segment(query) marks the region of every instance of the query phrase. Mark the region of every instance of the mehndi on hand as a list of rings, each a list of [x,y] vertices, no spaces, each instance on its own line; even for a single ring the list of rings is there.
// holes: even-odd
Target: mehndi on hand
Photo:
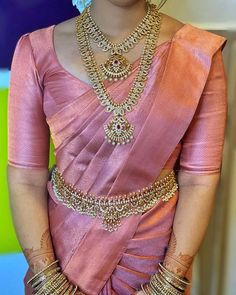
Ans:
[[[183,278],[171,272],[165,267],[164,267],[162,263],[159,263],[159,271],[151,276],[150,282],[145,284],[141,284],[141,289],[145,295],[179,295],[184,294],[184,292],[186,288],[190,283],[190,282],[187,278]]]
[[[61,269],[58,264],[58,259],[47,266],[39,272],[32,277],[27,283],[31,286],[33,290],[33,294],[38,295],[46,295],[44,294],[53,295],[59,294],[70,295],[82,295],[83,293],[79,290],[78,286],[76,286],[69,282],[68,278],[62,273]]]

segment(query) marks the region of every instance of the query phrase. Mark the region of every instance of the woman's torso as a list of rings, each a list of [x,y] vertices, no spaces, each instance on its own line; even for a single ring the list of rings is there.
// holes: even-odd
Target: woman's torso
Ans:
[[[137,104],[131,113],[127,113],[127,117],[135,127],[135,136],[131,142],[122,146],[113,146],[104,140],[103,122],[111,118],[111,114],[106,113],[96,97],[90,84],[76,76],[64,67],[59,60],[56,51],[53,37],[55,26],[51,26],[31,33],[32,45],[37,40],[37,47],[33,45],[35,62],[43,88],[43,108],[51,133],[55,149],[56,164],[66,180],[80,189],[98,194],[108,194],[112,185],[121,172],[133,148],[137,144],[136,140],[146,121],[153,104],[158,98],[158,91],[171,44],[171,39],[157,46],[154,55],[146,86]],[[126,98],[138,69],[140,58],[137,58],[132,64],[132,73],[126,80],[114,82],[105,81],[105,85],[115,101],[120,102]],[[136,190],[151,183],[152,175],[142,175],[142,167],[145,163],[145,149],[144,158],[140,160],[140,171],[131,171],[136,174],[134,183],[116,189],[113,193],[126,193],[132,190]],[[181,147],[179,143],[166,163],[161,174],[156,177],[160,178],[173,168],[180,153]],[[150,145],[152,137],[156,134],[150,134]],[[161,115],[155,112],[156,117]]]

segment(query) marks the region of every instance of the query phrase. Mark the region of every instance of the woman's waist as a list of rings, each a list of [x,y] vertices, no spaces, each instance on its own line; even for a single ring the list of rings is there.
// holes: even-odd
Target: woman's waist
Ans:
[[[93,217],[98,217],[103,219],[103,224],[107,230],[114,231],[120,224],[120,220],[122,217],[126,217],[132,214],[142,213],[149,209],[159,201],[167,201],[174,195],[178,188],[178,186],[174,170],[164,170],[155,180],[152,184],[131,192],[124,194],[113,195],[109,196],[96,194],[84,191],[74,186],[68,182],[67,183],[56,165],[50,170],[50,180],[51,186],[54,196],[58,202],[62,202],[67,207],[79,212],[80,213],[89,215]]]

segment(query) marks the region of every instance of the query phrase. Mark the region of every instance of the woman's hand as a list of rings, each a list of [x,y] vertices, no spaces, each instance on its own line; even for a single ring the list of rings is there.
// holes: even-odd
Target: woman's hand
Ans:
[[[21,168],[8,165],[7,173],[11,207],[14,223],[20,245],[27,260],[32,274],[36,274],[55,260],[54,250],[53,248],[49,226],[48,215],[48,206],[47,183],[49,176],[49,172],[47,168],[41,169],[27,168]]]

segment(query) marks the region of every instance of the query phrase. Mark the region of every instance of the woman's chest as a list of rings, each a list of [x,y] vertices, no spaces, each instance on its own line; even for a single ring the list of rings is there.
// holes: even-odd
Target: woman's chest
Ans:
[[[68,69],[69,63],[67,66],[65,63],[61,64],[59,60],[55,59],[50,64],[50,65],[45,72],[43,81],[44,87],[44,97],[43,101],[45,114],[47,118],[50,118],[58,112],[64,109],[65,111],[68,105],[69,106],[74,103],[81,105],[81,109],[92,100],[98,105],[100,104],[99,100],[87,76],[85,68],[80,61],[77,61],[74,66],[74,71],[72,68]],[[136,109],[147,93],[151,90],[157,93],[157,90],[161,81],[162,73],[165,67],[165,64],[169,47],[168,43],[158,48],[156,52],[148,74],[147,81],[142,94],[139,98]],[[105,90],[110,96],[113,101],[119,103],[126,100],[131,91],[135,79],[139,73],[139,68],[140,60],[138,57],[132,64],[132,69],[130,74],[125,80],[112,81],[104,80],[103,83],[105,87]],[[147,103],[148,98],[145,98]]]

